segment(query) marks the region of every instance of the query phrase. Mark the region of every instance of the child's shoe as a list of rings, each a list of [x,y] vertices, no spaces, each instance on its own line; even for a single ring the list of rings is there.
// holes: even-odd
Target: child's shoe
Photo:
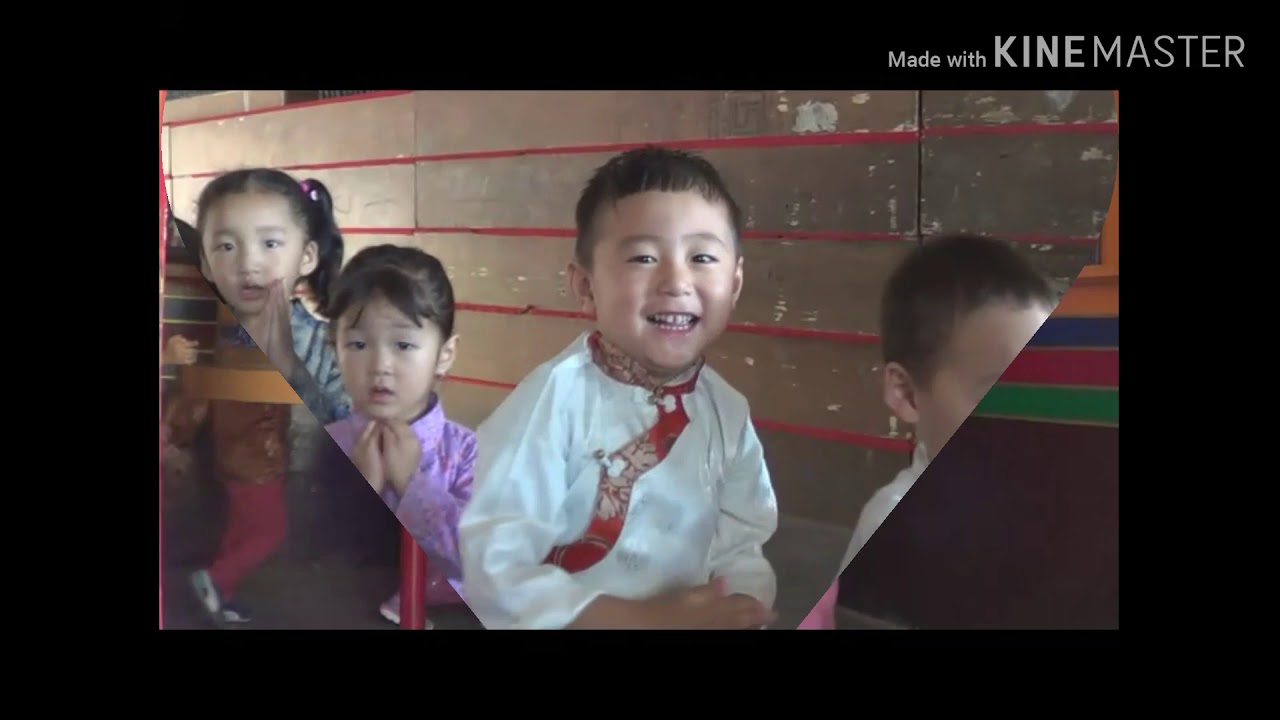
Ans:
[[[401,616],[400,609],[401,597],[398,591],[394,596],[383,603],[380,607],[379,611],[381,616],[389,622],[398,626],[401,624]],[[428,630],[433,629],[433,624],[428,619],[424,629]]]
[[[389,622],[398,626],[401,622],[400,609],[400,594],[397,592],[394,596],[382,604],[379,611],[381,616]]]
[[[224,601],[220,592],[207,570],[198,570],[190,575],[190,582],[201,605],[213,619],[228,623],[239,624],[248,623],[252,619],[249,610],[241,604],[233,601]]]
[[[252,621],[252,614],[248,607],[241,603],[236,601],[228,601],[223,603],[221,611],[221,617],[224,622],[235,624],[245,624]]]
[[[221,595],[207,570],[202,569],[192,573],[189,579],[196,596],[201,605],[209,615],[216,618],[220,616],[222,605]]]

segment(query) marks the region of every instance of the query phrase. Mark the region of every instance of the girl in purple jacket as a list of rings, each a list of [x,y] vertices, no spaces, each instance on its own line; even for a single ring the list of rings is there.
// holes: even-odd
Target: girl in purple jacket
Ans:
[[[429,560],[427,604],[460,603],[461,569],[458,547],[458,519],[470,495],[477,443],[472,431],[447,419],[436,391],[437,382],[448,372],[456,353],[453,290],[444,268],[435,257],[414,248],[385,245],[365,249],[352,258],[335,284],[330,305],[339,369],[354,409],[350,416],[325,428],[426,553]],[[389,621],[399,624],[399,594],[383,604],[380,613]]]

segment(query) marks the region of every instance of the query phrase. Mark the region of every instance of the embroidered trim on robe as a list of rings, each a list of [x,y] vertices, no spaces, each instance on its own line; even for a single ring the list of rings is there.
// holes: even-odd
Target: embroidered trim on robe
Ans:
[[[699,360],[689,380],[666,387],[654,381],[637,362],[608,346],[597,330],[588,340],[593,359],[603,372],[616,381],[651,390],[649,401],[657,407],[658,417],[654,425],[611,454],[599,449],[595,455],[602,465],[593,516],[582,538],[572,543],[553,548],[544,562],[574,573],[585,571],[607,557],[621,536],[630,505],[633,487],[640,477],[664,460],[689,423],[682,396],[694,391],[703,363]]]

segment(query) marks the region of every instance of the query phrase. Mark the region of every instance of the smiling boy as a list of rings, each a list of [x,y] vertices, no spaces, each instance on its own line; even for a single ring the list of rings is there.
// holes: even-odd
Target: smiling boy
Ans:
[[[741,213],[716,170],[703,159],[683,152],[650,147],[623,153],[599,168],[582,193],[576,212],[578,236],[569,272],[572,289],[596,325],[554,358],[535,369],[478,430],[479,455],[472,500],[463,514],[460,530],[467,602],[488,628],[759,628],[771,621],[777,579],[761,548],[777,528],[776,500],[746,399],[703,362],[704,349],[724,332],[742,288]]]

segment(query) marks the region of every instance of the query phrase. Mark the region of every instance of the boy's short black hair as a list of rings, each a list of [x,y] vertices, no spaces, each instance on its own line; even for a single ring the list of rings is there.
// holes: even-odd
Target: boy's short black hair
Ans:
[[[624,152],[612,158],[596,170],[581,194],[575,210],[576,229],[575,260],[584,267],[590,268],[597,238],[593,236],[594,224],[602,207],[638,193],[650,191],[684,192],[697,190],[710,202],[721,202],[726,206],[734,235],[734,246],[738,249],[745,221],[742,211],[731,195],[725,182],[714,166],[702,157],[685,151],[657,146],[646,146]]]
[[[351,308],[361,306],[376,297],[383,298],[420,327],[424,318],[436,325],[445,341],[454,334],[455,304],[453,289],[445,268],[437,258],[417,248],[385,244],[364,249],[351,258],[335,282],[330,307],[330,320],[335,323]]]
[[[969,234],[949,234],[929,241],[915,250],[895,269],[884,288],[881,309],[881,337],[884,362],[898,362],[920,383],[927,385],[936,372],[938,359],[950,342],[953,331],[960,321],[973,312],[995,302],[1008,302],[1024,308],[1039,303],[1049,310],[1056,306],[1057,296],[1047,279],[1010,242]]]

